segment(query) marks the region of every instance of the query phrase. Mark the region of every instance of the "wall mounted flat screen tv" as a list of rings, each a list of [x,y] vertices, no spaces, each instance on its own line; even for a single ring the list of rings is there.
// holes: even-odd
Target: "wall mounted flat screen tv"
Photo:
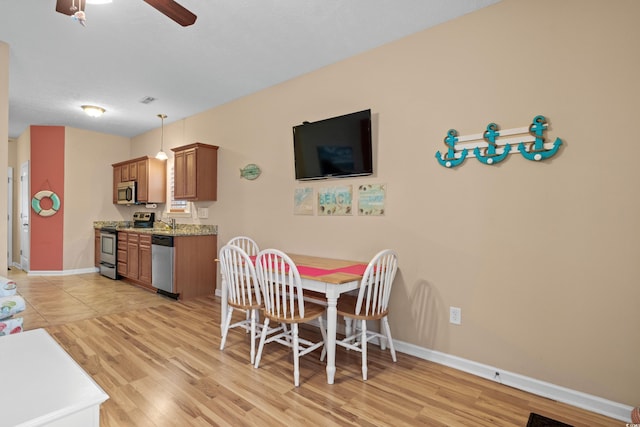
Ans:
[[[313,122],[307,122],[293,127],[294,152],[295,164],[295,176],[297,180],[302,180],[369,175],[373,173],[372,158],[371,109]]]

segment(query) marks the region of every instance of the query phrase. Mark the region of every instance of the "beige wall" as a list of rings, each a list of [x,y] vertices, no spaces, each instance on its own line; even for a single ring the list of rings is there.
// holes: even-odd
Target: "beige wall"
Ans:
[[[128,159],[130,154],[130,139],[122,137],[66,127],[65,132],[65,187],[63,268],[65,271],[85,269],[94,265],[94,237],[92,229],[95,220],[115,220],[130,219],[123,209],[112,203],[113,174],[111,164]]]
[[[391,320],[394,338],[629,405],[637,405],[640,341],[636,330],[640,322],[638,272],[639,203],[634,195],[640,172],[634,164],[640,150],[632,135],[640,92],[638,52],[640,3],[633,0],[538,0],[506,0],[496,5],[165,127],[165,149],[197,141],[220,145],[219,201],[195,204],[210,209],[209,219],[181,221],[219,224],[221,243],[236,234],[250,234],[264,247],[278,247],[288,251],[365,260],[386,246],[399,251],[401,267],[392,295]],[[111,206],[111,163],[157,152],[160,138],[159,130],[134,138],[131,147],[117,137],[67,129],[64,270],[82,269],[93,266],[90,229],[93,219],[128,219],[133,209]],[[294,181],[291,127],[305,120],[316,120],[367,108],[375,112],[376,176],[301,184]],[[515,155],[493,168],[471,159],[454,171],[437,165],[434,152],[446,149],[442,141],[448,128],[456,128],[462,135],[481,132],[491,121],[505,129],[524,126],[538,113],[550,118],[549,138],[561,137],[565,143],[557,157],[537,164]],[[365,183],[387,183],[387,211],[384,218],[292,216],[293,190],[304,185],[315,187]],[[248,163],[259,163],[264,173],[256,182],[240,179],[238,170]],[[28,158],[28,134],[16,141],[17,167]],[[448,306],[462,307],[462,326],[448,324]],[[8,69],[8,49],[0,42],[0,79]],[[0,118],[9,101],[0,84]],[[7,134],[7,125],[0,120],[0,139]]]
[[[399,251],[401,269],[393,291],[390,317],[394,338],[629,405],[637,405],[640,309],[639,263],[640,205],[636,196],[640,170],[636,165],[640,150],[632,131],[638,113],[640,58],[638,53],[640,2],[632,0],[539,0],[507,0],[485,9],[166,127],[165,148],[197,141],[219,145],[219,202],[205,204],[210,210],[209,223],[219,224],[220,243],[237,234],[253,235],[262,247],[278,247],[288,251],[365,260],[386,246]],[[292,216],[293,191],[304,184],[294,182],[291,126],[370,107],[375,114],[376,172],[375,177],[307,183],[313,187],[368,183],[387,183],[387,210],[384,218]],[[538,164],[514,155],[498,166],[485,166],[472,158],[456,170],[443,169],[434,159],[435,151],[446,149],[442,141],[448,129],[455,128],[463,135],[482,132],[491,121],[505,129],[527,126],[538,113],[550,118],[549,138],[561,137],[565,143],[557,157]],[[159,131],[133,138],[132,155],[156,153],[159,143]],[[256,181],[240,180],[239,169],[248,163],[260,164],[264,174]],[[462,307],[462,326],[448,324],[448,306]]]

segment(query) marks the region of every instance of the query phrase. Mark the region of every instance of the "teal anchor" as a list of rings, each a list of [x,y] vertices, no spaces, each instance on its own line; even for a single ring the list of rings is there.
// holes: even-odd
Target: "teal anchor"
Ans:
[[[511,150],[510,144],[506,144],[504,147],[504,151],[499,155],[496,151],[497,145],[495,141],[500,134],[498,131],[498,125],[494,123],[490,123],[487,127],[483,135],[483,139],[488,143],[488,147],[484,151],[482,155],[479,147],[474,148],[474,154],[479,161],[489,165],[496,164],[504,160]]]
[[[544,139],[543,132],[545,131],[546,119],[543,115],[539,115],[534,118],[532,123],[529,127],[529,133],[535,137],[535,142],[528,145],[530,146],[528,152],[524,142],[519,143],[518,148],[520,152],[527,160],[538,161],[549,158],[556,154],[562,142],[560,138],[556,138],[553,144],[553,148],[548,150],[544,148]]]
[[[445,144],[449,147],[446,155],[443,159],[439,150],[435,156],[440,164],[441,165],[448,168],[454,167],[460,165],[465,159],[469,151],[465,148],[459,153],[461,154],[460,158],[455,158],[455,145],[458,140],[457,136],[457,132],[455,129],[450,129],[447,133],[447,135],[444,139]]]

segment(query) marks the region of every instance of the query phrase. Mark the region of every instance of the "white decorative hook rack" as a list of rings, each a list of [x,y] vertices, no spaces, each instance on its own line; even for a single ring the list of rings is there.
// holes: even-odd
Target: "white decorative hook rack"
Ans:
[[[496,164],[505,159],[508,154],[519,152],[528,160],[537,161],[549,158],[556,154],[562,142],[559,137],[553,142],[545,142],[544,133],[548,126],[545,116],[539,115],[533,118],[532,124],[527,127],[523,127],[504,130],[500,130],[497,124],[491,122],[483,133],[462,136],[458,136],[456,129],[449,129],[443,143],[449,147],[444,157],[438,150],[435,157],[441,165],[448,168],[459,166],[468,157],[476,158],[481,162],[488,165]]]

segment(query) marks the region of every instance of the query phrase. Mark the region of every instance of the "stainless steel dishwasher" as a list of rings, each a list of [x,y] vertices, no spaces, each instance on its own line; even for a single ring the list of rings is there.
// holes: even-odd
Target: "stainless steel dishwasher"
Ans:
[[[175,293],[174,280],[174,237],[163,235],[152,235],[152,285],[156,288],[158,293],[177,299],[179,295]]]

